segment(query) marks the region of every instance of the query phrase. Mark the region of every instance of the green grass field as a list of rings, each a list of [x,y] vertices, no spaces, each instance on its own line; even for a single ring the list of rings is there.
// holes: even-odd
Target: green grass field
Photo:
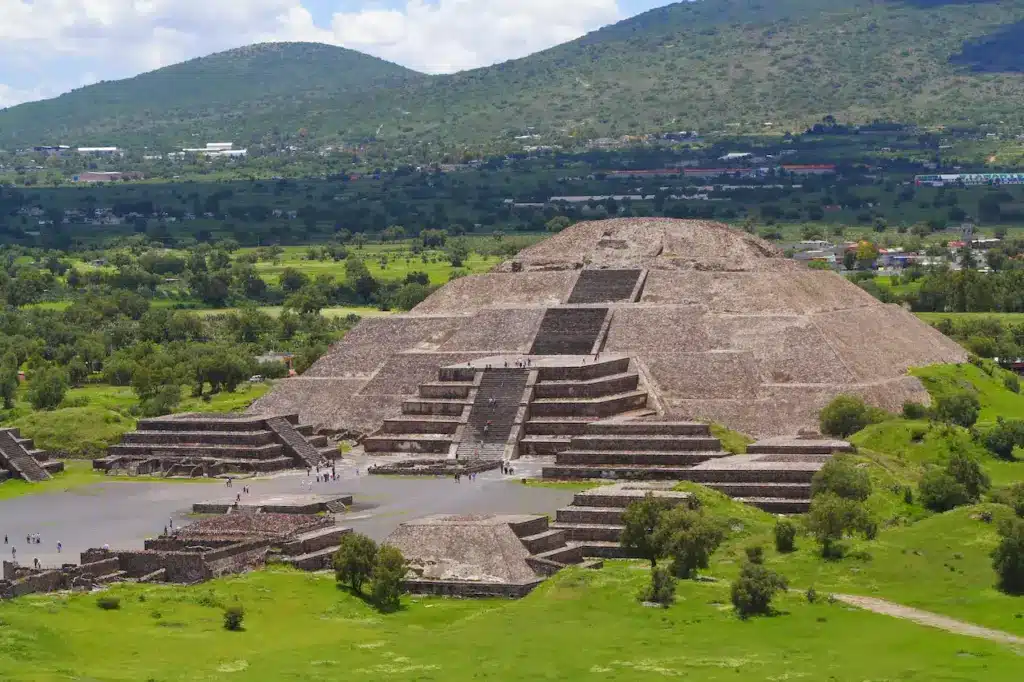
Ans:
[[[677,605],[669,610],[645,608],[634,597],[647,575],[646,566],[636,562],[610,562],[602,571],[566,570],[520,602],[405,597],[405,609],[383,616],[336,586],[330,574],[307,575],[273,569],[193,587],[121,585],[108,592],[121,598],[120,610],[101,611],[93,594],[33,596],[0,604],[0,678],[29,682],[68,680],[138,681],[247,680],[253,681],[402,680],[458,682],[462,680],[528,681],[596,679],[630,681],[685,679],[714,681],[803,679],[860,682],[867,680],[1019,680],[1021,658],[1008,648],[833,604],[808,604],[800,595],[786,595],[778,602],[779,616],[742,621],[731,612],[727,583],[680,582]],[[243,632],[226,632],[221,627],[223,605],[235,603],[247,609]]]
[[[911,374],[919,377],[933,399],[964,390],[971,391],[977,396],[981,406],[979,417],[979,423],[994,423],[999,415],[1010,418],[1024,415],[1024,395],[1007,390],[1002,380],[1011,373],[997,368],[990,374],[980,368],[970,364],[960,365],[937,365],[911,369]]]
[[[936,323],[944,319],[948,319],[954,322],[965,320],[994,319],[1004,323],[1020,323],[1024,322],[1024,313],[922,313],[915,313],[920,319],[931,324]]]

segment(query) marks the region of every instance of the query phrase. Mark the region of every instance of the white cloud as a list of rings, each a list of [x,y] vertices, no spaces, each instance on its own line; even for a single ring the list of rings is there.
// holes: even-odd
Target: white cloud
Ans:
[[[1,0],[3,20],[0,24],[0,84],[0,106],[36,98],[83,82],[86,73],[105,79],[120,78],[217,51],[261,41],[309,40],[341,45],[432,73],[450,72],[486,65],[521,56],[567,41],[620,18],[617,0],[409,0],[398,9],[382,9],[372,0],[364,10],[334,12],[328,26],[318,28],[301,0]]]

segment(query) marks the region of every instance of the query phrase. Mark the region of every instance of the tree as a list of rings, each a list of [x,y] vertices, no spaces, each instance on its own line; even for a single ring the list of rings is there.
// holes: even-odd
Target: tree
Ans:
[[[867,471],[859,468],[847,457],[839,455],[830,459],[812,478],[812,497],[821,494],[829,493],[847,499],[863,502],[867,500],[871,493],[871,482]]]
[[[667,566],[651,566],[650,582],[639,592],[638,600],[642,602],[658,604],[667,609],[675,601],[676,579]]]
[[[919,496],[923,505],[930,510],[941,513],[969,503],[970,499],[965,487],[959,483],[948,473],[941,469],[932,469],[924,474],[919,484]]]
[[[999,588],[1006,593],[1014,595],[1024,595],[1024,520],[1016,519],[1011,519],[1000,526],[1001,541],[992,554],[994,568],[999,578]]]
[[[747,562],[741,570],[740,576],[731,585],[731,600],[737,612],[741,618],[747,618],[754,615],[766,615],[771,613],[771,602],[777,592],[788,589],[788,582],[786,578],[769,569],[761,563]]]
[[[326,345],[322,344],[315,344],[301,348],[296,352],[293,361],[293,367],[297,374],[302,374],[310,368],[328,349]]]
[[[870,520],[863,504],[855,500],[842,498],[830,493],[825,493],[813,498],[806,522],[809,529],[821,546],[821,555],[826,558],[839,558],[846,552],[841,542],[850,533],[867,529]]]
[[[282,270],[279,281],[283,290],[288,293],[293,293],[299,291],[309,283],[309,279],[305,274],[294,268],[289,267]]]
[[[452,266],[456,268],[463,266],[464,262],[469,257],[469,249],[464,239],[460,238],[451,241],[448,245],[446,251],[447,258]]]
[[[700,509],[692,509],[685,505],[678,505],[661,513],[656,533],[656,544],[665,555],[672,558],[672,572],[677,578],[694,579],[698,570],[707,568],[711,556],[717,549],[725,538],[724,530],[718,521],[705,515]]]
[[[663,554],[663,547],[660,543],[664,541],[664,535],[658,533],[661,514],[670,507],[667,501],[648,493],[642,499],[630,503],[623,514],[623,529],[619,544],[633,556],[648,560],[652,567],[657,566],[657,561]]]
[[[0,399],[2,399],[4,409],[12,409],[14,406],[14,402],[19,384],[18,370],[19,364],[15,355],[10,353],[5,355],[0,363]]]
[[[974,425],[977,421],[980,410],[980,402],[975,394],[965,391],[960,391],[952,394],[940,396],[937,401],[935,409],[936,418],[941,421],[969,428]]]
[[[991,481],[977,460],[963,452],[952,452],[946,465],[946,472],[963,487],[972,503],[979,501],[981,497],[991,486]]]
[[[847,395],[840,395],[828,404],[821,412],[819,418],[822,433],[834,436],[845,438],[861,430],[873,422],[874,418],[870,409],[860,397]]]
[[[350,533],[343,536],[340,546],[333,558],[333,564],[337,582],[349,585],[354,592],[361,593],[362,585],[373,574],[378,551],[377,544],[370,538],[360,533]]]
[[[572,221],[566,216],[556,216],[548,221],[545,226],[547,231],[553,233],[560,232],[571,225]]]
[[[181,400],[181,387],[176,384],[171,385],[162,385],[152,397],[142,401],[140,406],[143,417],[155,417],[169,414],[177,408]]]
[[[407,571],[406,561],[401,552],[396,548],[387,545],[383,545],[377,550],[375,562],[370,577],[372,599],[377,608],[383,611],[396,611],[400,605],[400,599],[403,581]]]
[[[1024,420],[1004,420],[1000,419],[997,424],[988,431],[984,437],[985,448],[1003,460],[1014,461],[1014,447],[1024,447]]]
[[[28,389],[28,399],[33,408],[39,410],[52,410],[57,408],[63,400],[68,388],[69,381],[66,371],[56,367],[45,367],[34,372],[30,379]]]

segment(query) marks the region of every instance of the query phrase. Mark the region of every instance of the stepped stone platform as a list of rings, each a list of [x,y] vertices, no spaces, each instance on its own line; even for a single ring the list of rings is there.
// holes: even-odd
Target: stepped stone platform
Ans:
[[[456,475],[464,475],[498,469],[501,465],[501,461],[494,459],[476,459],[467,461],[448,459],[429,459],[416,458],[372,465],[368,468],[368,473],[372,475],[427,476],[441,476],[450,477]]]
[[[567,565],[584,563],[583,553],[579,547],[567,544],[564,531],[550,528],[547,517],[531,515],[435,515],[402,524],[383,542],[401,550],[411,568],[404,585],[410,592],[465,597],[500,597],[518,598],[526,595],[547,577]]]
[[[558,510],[552,528],[565,532],[570,544],[578,546],[586,557],[613,558],[628,558],[628,553],[619,545],[623,528],[622,515],[629,504],[650,495],[667,501],[670,505],[691,504],[693,500],[691,494],[671,490],[672,483],[644,483],[622,482],[574,494],[573,505]]]
[[[206,501],[193,504],[192,512],[198,514],[226,514],[230,512],[287,514],[301,515],[342,512],[353,504],[353,496],[348,494],[294,494],[266,496],[253,498],[244,496],[239,503],[234,496],[222,501]]]
[[[30,482],[38,482],[49,480],[53,474],[64,470],[63,462],[51,459],[49,453],[36,448],[32,440],[21,436],[20,431],[14,428],[2,428],[0,432],[0,482],[12,478],[16,478]]]
[[[693,481],[718,490],[738,500],[760,508],[769,512],[785,514],[806,512],[810,505],[811,480],[815,474],[832,455],[764,454],[747,454],[733,456],[706,462],[693,467],[682,474],[680,479]]]
[[[198,521],[145,541],[143,550],[90,549],[80,555],[80,563],[38,569],[21,567],[10,562],[3,562],[3,578],[0,582],[0,598],[11,598],[34,593],[73,589],[89,590],[104,584],[124,582],[193,584],[257,568],[269,561],[286,563],[302,570],[319,570],[328,569],[344,535],[352,530],[335,525],[333,517],[308,514],[288,514],[235,512]]]
[[[106,456],[93,462],[94,468],[113,474],[193,477],[264,473],[290,468],[311,468],[338,455],[329,445],[326,436],[313,435],[313,426],[299,425],[298,414],[279,414],[256,417],[249,415],[205,413],[191,413],[139,420],[137,430],[127,433],[119,444],[108,447]]]

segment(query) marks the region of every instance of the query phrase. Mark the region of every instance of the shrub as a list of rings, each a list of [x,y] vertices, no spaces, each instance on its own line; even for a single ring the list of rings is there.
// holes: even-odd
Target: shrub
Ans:
[[[655,534],[657,544],[666,556],[672,557],[672,572],[677,578],[694,578],[698,570],[707,568],[711,556],[725,538],[725,531],[717,520],[709,517],[698,509],[692,509],[684,505],[679,505],[662,513]]]
[[[797,531],[796,525],[791,521],[787,519],[781,519],[776,522],[774,530],[775,544],[776,550],[781,553],[788,553],[796,550],[795,542]]]
[[[242,630],[244,618],[244,608],[239,605],[232,605],[225,608],[223,619],[223,626],[225,630],[232,631],[238,631]]]
[[[1001,541],[993,552],[993,566],[999,578],[999,588],[1005,592],[1015,595],[1024,595],[1024,521],[1017,519],[1012,519],[1000,526]]]
[[[120,609],[121,601],[119,597],[108,595],[103,595],[97,598],[97,607],[103,610],[116,610]]]
[[[743,618],[761,614],[769,614],[771,610],[771,602],[777,591],[788,589],[788,581],[782,576],[770,570],[762,564],[747,563],[741,571],[740,575],[731,587],[731,596],[732,602],[738,614]]]
[[[938,420],[968,428],[972,427],[977,421],[980,410],[980,402],[974,394],[966,391],[961,391],[953,394],[939,397],[935,409],[935,415]]]
[[[664,555],[663,543],[666,537],[657,533],[661,514],[669,508],[666,501],[647,494],[643,499],[630,503],[623,514],[624,527],[619,544],[633,556],[648,560],[652,567],[656,565],[658,559]]]
[[[651,567],[650,582],[641,591],[638,596],[638,601],[659,604],[666,609],[675,602],[676,580],[667,566],[663,565]]]
[[[68,376],[65,371],[55,367],[39,369],[33,373],[29,382],[28,391],[28,399],[33,408],[37,410],[53,410],[60,406],[68,389]]]
[[[745,547],[745,553],[748,563],[757,564],[764,564],[764,548],[759,545]]]
[[[144,417],[155,417],[170,414],[180,404],[181,398],[181,387],[177,385],[165,385],[160,388],[154,396],[142,401],[141,406],[141,412]]]
[[[812,586],[806,591],[805,596],[808,602],[812,604],[816,603],[818,599],[818,595],[814,587]]]
[[[850,458],[843,456],[837,456],[830,459],[819,471],[814,474],[812,481],[812,496],[829,493],[844,498],[863,502],[867,500],[871,493],[871,484],[868,472],[857,467]]]
[[[399,609],[402,583],[407,571],[407,565],[404,557],[398,549],[387,545],[383,545],[377,550],[376,558],[370,578],[372,599],[375,605],[382,611],[393,611]]]
[[[1016,374],[1007,374],[1004,378],[1004,387],[1011,392],[1019,394],[1020,392],[1020,381]]]
[[[861,430],[872,423],[873,419],[871,411],[860,397],[846,395],[839,395],[820,412],[820,426],[822,433],[834,436],[845,438]]]
[[[911,401],[908,401],[903,404],[902,414],[905,419],[912,420],[919,420],[926,419],[928,415],[928,409],[920,403]]]
[[[1001,459],[1014,460],[1014,448],[1019,446],[1024,447],[1024,420],[1001,420],[984,435],[984,442],[985,448]]]
[[[970,499],[965,487],[945,471],[940,469],[932,469],[924,474],[919,485],[919,493],[922,503],[927,509],[941,513],[969,503]]]
[[[971,503],[979,501],[981,497],[991,486],[990,479],[981,467],[978,461],[963,452],[952,452],[946,466],[946,470],[966,491]]]
[[[348,584],[354,592],[360,593],[363,584],[373,571],[378,550],[375,542],[367,536],[356,533],[350,533],[343,536],[340,546],[333,558],[333,565],[338,583]]]
[[[995,502],[1006,505],[1012,508],[1018,517],[1024,518],[1024,482],[1017,482],[994,493],[992,498]]]
[[[847,535],[856,531],[864,531],[870,520],[864,505],[858,501],[840,497],[830,493],[826,493],[813,498],[806,522],[809,529],[821,546],[821,555],[826,558],[841,558],[846,551],[841,542]]]

